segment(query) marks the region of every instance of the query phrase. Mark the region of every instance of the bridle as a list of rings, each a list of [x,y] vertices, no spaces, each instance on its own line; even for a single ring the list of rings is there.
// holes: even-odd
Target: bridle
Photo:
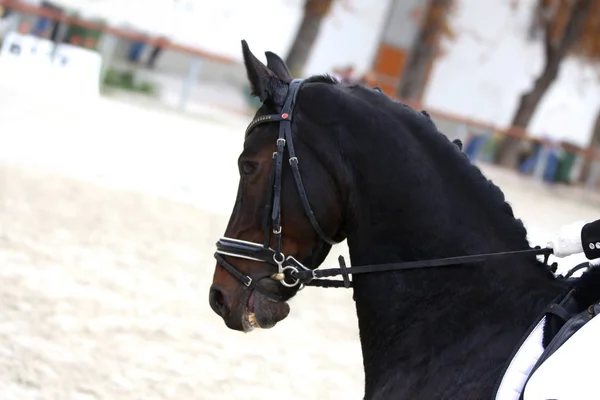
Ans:
[[[291,81],[281,113],[257,116],[246,128],[246,136],[258,125],[274,122],[279,122],[279,133],[276,143],[276,150],[273,154],[267,202],[263,219],[264,240],[263,244],[225,237],[218,240],[215,256],[218,263],[246,286],[256,290],[270,297],[278,297],[265,289],[256,282],[262,278],[269,277],[279,282],[286,287],[294,287],[301,284],[301,280],[294,276],[301,271],[311,271],[292,256],[285,256],[282,251],[281,196],[284,152],[287,147],[289,156],[288,160],[305,213],[311,225],[321,239],[326,243],[332,245],[338,243],[326,235],[320,226],[310,205],[299,170],[299,161],[296,155],[291,130],[294,107],[298,92],[304,80],[296,79]],[[227,256],[268,263],[277,267],[277,272],[254,278],[244,274],[225,260],[222,256]],[[275,243],[274,250],[270,246],[272,232]]]
[[[217,263],[247,287],[275,300],[282,300],[282,297],[266,289],[257,282],[264,278],[270,278],[287,287],[306,286],[333,287],[351,287],[349,275],[437,267],[482,262],[493,257],[528,255],[543,255],[545,264],[552,274],[556,271],[557,264],[548,265],[549,256],[553,253],[553,249],[536,247],[522,250],[436,259],[347,267],[342,256],[338,258],[340,268],[333,268],[317,270],[305,266],[292,256],[285,256],[282,251],[281,198],[284,151],[287,147],[289,156],[288,160],[305,213],[315,231],[324,242],[332,245],[339,243],[328,237],[321,228],[310,205],[299,170],[299,161],[295,152],[291,130],[295,101],[303,80],[297,79],[291,81],[281,113],[257,116],[246,128],[246,136],[258,125],[274,122],[279,122],[279,133],[276,143],[276,150],[273,154],[269,184],[262,226],[265,235],[263,244],[226,237],[220,238],[216,244],[217,249],[214,255]],[[261,275],[252,277],[243,273],[227,261],[223,256],[246,259],[271,264],[277,268],[276,272],[266,272]],[[342,280],[320,279],[334,276],[342,276]],[[274,237],[275,248],[270,247],[272,233]]]

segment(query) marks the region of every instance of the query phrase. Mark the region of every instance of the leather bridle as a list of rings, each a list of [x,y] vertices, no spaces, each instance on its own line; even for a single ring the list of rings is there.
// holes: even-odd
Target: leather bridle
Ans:
[[[295,152],[291,130],[295,101],[303,80],[297,79],[291,81],[281,113],[257,116],[247,127],[246,136],[258,125],[274,122],[279,122],[279,133],[276,143],[276,150],[273,154],[266,206],[262,226],[265,235],[263,244],[226,237],[220,238],[216,244],[217,249],[214,255],[216,262],[247,287],[275,300],[283,300],[282,297],[266,289],[257,282],[264,278],[269,278],[279,282],[285,287],[308,286],[331,287],[351,287],[350,275],[369,273],[447,266],[481,262],[493,257],[543,255],[545,264],[553,274],[556,270],[557,264],[548,265],[549,256],[553,253],[552,248],[542,248],[538,247],[522,250],[454,257],[449,258],[346,267],[343,256],[339,256],[339,268],[333,268],[317,270],[305,266],[292,256],[282,254],[281,196],[284,152],[287,147],[289,157],[288,160],[305,213],[318,236],[326,243],[332,245],[339,243],[328,237],[321,228],[310,205],[299,170],[299,161]],[[277,268],[276,272],[268,271],[261,275],[252,277],[240,271],[226,260],[223,256],[246,259],[271,264]],[[318,279],[342,275],[343,280]],[[275,246],[271,249],[271,232],[274,237]]]
[[[267,203],[263,220],[264,240],[262,244],[225,237],[218,240],[215,256],[218,263],[245,285],[270,297],[278,297],[256,283],[262,278],[269,277],[288,287],[294,287],[302,283],[299,278],[294,277],[299,271],[311,271],[292,256],[285,256],[282,251],[281,197],[284,153],[287,147],[289,157],[288,160],[305,213],[314,230],[323,241],[331,245],[338,243],[326,235],[317,221],[308,199],[299,170],[299,161],[296,155],[291,130],[294,107],[298,92],[304,80],[296,79],[290,83],[287,95],[280,113],[258,116],[249,124],[246,130],[246,136],[258,125],[275,122],[279,122],[279,133],[276,143],[276,150],[273,154]],[[225,260],[222,256],[227,256],[268,263],[277,267],[277,272],[271,272],[264,276],[254,278],[242,273],[236,268]],[[271,249],[271,232],[274,237],[275,246]]]

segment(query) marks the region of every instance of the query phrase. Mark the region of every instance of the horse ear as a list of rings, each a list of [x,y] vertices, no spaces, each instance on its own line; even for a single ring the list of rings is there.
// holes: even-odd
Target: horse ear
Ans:
[[[242,39],[242,49],[244,61],[248,79],[251,87],[251,91],[252,95],[258,97],[262,103],[270,99],[273,103],[278,105],[284,101],[287,91],[287,85],[259,60],[258,60],[250,50],[246,41]]]
[[[291,72],[289,70],[285,62],[276,54],[272,52],[268,51],[264,53],[267,59],[267,67],[279,78],[283,81],[287,83],[291,82],[292,78]]]

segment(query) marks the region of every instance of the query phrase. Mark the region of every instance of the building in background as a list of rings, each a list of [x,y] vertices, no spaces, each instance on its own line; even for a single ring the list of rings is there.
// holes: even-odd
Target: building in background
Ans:
[[[53,42],[57,42],[58,40],[60,25],[60,23],[56,21],[49,18],[43,17],[38,17],[33,27],[32,32],[35,35],[40,37],[47,38]],[[53,3],[49,1],[43,1],[39,4],[42,8],[59,13],[63,13],[64,9]]]
[[[387,94],[395,97],[413,44],[416,39],[424,14],[424,10],[427,6],[427,1],[419,0],[390,0],[387,16],[381,29],[381,34],[374,59],[372,69],[378,86]]]
[[[423,107],[474,119],[504,127],[509,123],[521,93],[529,87],[542,65],[543,50],[541,45],[527,40],[533,6],[537,0],[505,1],[457,0],[457,9],[451,18],[457,37],[444,48],[444,54],[430,65],[426,87],[422,95]],[[239,64],[226,66],[204,59],[198,73],[199,81],[241,87],[247,84],[240,48],[240,39],[246,39],[254,53],[261,58],[265,51],[272,51],[283,56],[288,52],[302,17],[302,1],[256,0],[223,0],[217,3],[194,0],[153,0],[132,2],[130,7],[118,6],[125,0],[51,0],[62,7],[77,5],[85,18],[102,17],[108,24],[124,27],[125,23],[134,30],[167,37],[172,41],[196,47],[209,53],[233,58]],[[352,0],[350,10],[339,0],[323,25],[305,69],[306,75],[332,73],[336,67],[352,65],[360,77],[373,69],[376,84],[395,97],[427,3],[420,0]],[[534,135],[544,132],[556,140],[568,138],[575,143],[584,146],[588,143],[600,102],[600,85],[596,71],[570,59],[562,67],[560,75],[542,102],[529,128]],[[178,77],[188,74],[190,56],[165,49],[156,63],[155,73]],[[115,52],[115,61],[126,61],[130,43],[121,40]],[[39,0],[26,1],[39,4]]]

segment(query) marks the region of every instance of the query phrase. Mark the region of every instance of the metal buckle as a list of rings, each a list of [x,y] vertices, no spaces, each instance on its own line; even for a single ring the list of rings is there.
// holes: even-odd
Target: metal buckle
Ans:
[[[248,281],[244,283],[246,287],[250,287],[253,281],[252,278],[246,275],[246,276],[248,279]]]
[[[296,161],[295,162],[298,166],[299,162],[297,157],[291,157],[289,160],[290,165],[292,165],[292,161]]]

